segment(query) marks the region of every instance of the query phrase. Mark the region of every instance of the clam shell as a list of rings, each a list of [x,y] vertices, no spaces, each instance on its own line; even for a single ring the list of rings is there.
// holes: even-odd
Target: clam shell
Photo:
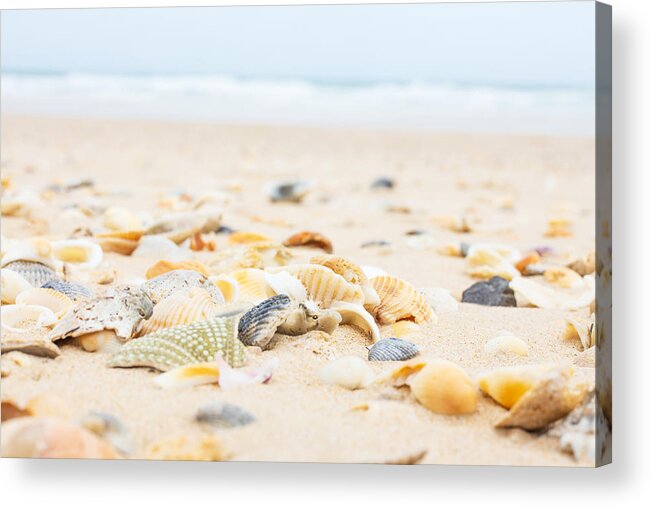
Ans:
[[[250,310],[240,319],[238,326],[238,337],[241,342],[248,346],[258,346],[264,349],[268,347],[279,326],[287,320],[291,312],[297,307],[287,295],[278,295],[267,299]]]
[[[54,269],[43,263],[32,261],[16,260],[3,265],[3,269],[14,271],[19,274],[29,283],[33,286],[39,287],[48,282],[58,278]]]
[[[364,360],[355,356],[345,356],[334,360],[319,370],[318,375],[319,379],[325,384],[332,384],[340,386],[350,390],[360,389],[368,386],[374,381],[375,376],[372,370]]]
[[[419,352],[419,348],[414,344],[405,340],[394,338],[386,338],[379,341],[369,348],[368,357],[368,361],[403,361],[408,360],[416,356]]]
[[[93,241],[86,239],[71,239],[52,242],[52,253],[54,258],[62,262],[74,264],[84,268],[95,268],[101,263],[103,256],[102,248]]]
[[[521,259],[521,255],[517,250],[505,245],[498,245],[478,243],[471,246],[468,250],[466,257],[466,268],[468,273],[473,277],[487,279],[497,276],[511,280],[521,275],[515,265]]]
[[[521,306],[528,304],[541,308],[561,310],[575,310],[589,306],[595,298],[595,286],[594,277],[587,276],[582,278],[582,283],[578,286],[567,289],[563,289],[541,283],[530,278],[520,277],[511,281],[509,285],[514,292],[518,303]]]
[[[421,323],[429,321],[433,316],[433,311],[423,295],[416,290],[410,283],[396,277],[385,275],[373,278],[371,281],[380,298],[380,304],[373,309],[373,313],[377,320],[382,324],[390,324],[402,319],[407,319],[414,318],[417,323]]]
[[[19,272],[8,269],[0,269],[1,291],[1,299],[3,304],[13,304],[17,296],[24,291],[32,288],[31,283],[26,280]]]
[[[211,295],[217,304],[225,302],[221,292],[218,287],[210,282],[207,277],[198,272],[190,270],[173,270],[158,276],[147,281],[142,288],[155,305],[167,297],[179,291],[196,287],[207,290]]]
[[[18,333],[29,333],[34,330],[45,327],[51,326],[57,322],[57,317],[53,311],[43,306],[31,305],[18,305],[4,305],[0,308],[1,316],[1,321],[0,325],[3,332]]]
[[[152,333],[161,329],[208,320],[215,316],[219,310],[219,306],[214,300],[211,294],[206,290],[195,287],[190,289],[176,292],[157,303],[154,308],[152,316],[148,319],[144,321],[140,333],[144,335]]]
[[[528,356],[528,345],[521,339],[507,331],[501,331],[494,337],[487,341],[484,347],[485,352],[491,354],[496,354],[501,352],[506,353],[513,353],[522,356]]]
[[[349,283],[360,286],[364,294],[364,306],[373,307],[380,303],[379,297],[369,280],[369,279],[360,266],[349,260],[339,256],[331,255],[314,256],[310,260],[311,263],[325,266],[344,278]]]
[[[348,282],[341,276],[324,266],[313,264],[297,264],[287,266],[280,268],[267,268],[267,272],[276,273],[281,271],[285,271],[298,278],[305,287],[307,291],[307,295],[308,299],[315,301],[324,307],[328,307],[335,301],[341,301],[359,304],[364,304],[364,295],[361,287]]]
[[[357,327],[361,329],[371,338],[374,343],[381,339],[380,331],[371,314],[360,305],[352,303],[337,301],[332,304],[330,308],[331,309],[339,313],[341,317],[341,324],[349,324]]]
[[[209,281],[218,287],[225,301],[229,303],[239,300],[240,294],[238,282],[233,277],[223,274],[217,275],[209,276]]]
[[[45,288],[32,288],[22,292],[16,297],[16,305],[35,305],[48,308],[58,316],[62,315],[74,306],[74,301],[64,294],[53,289]]]
[[[160,260],[149,268],[146,270],[145,276],[148,280],[174,270],[186,270],[195,271],[207,277],[210,274],[207,268],[200,262],[193,260],[184,260],[176,262],[165,260]]]
[[[77,301],[93,297],[92,291],[83,285],[73,282],[58,280],[52,280],[42,285],[42,289],[52,289],[65,295],[73,301]]]
[[[243,426],[253,423],[257,419],[251,413],[236,405],[229,403],[216,401],[200,407],[196,414],[195,419],[198,422],[220,428],[229,428]]]
[[[251,268],[244,268],[231,273],[231,277],[236,281],[239,292],[239,299],[242,301],[249,301],[257,304],[262,301],[275,295],[275,293],[267,283],[267,279],[263,270]]]
[[[331,241],[320,233],[308,231],[302,231],[291,236],[284,241],[283,245],[287,247],[306,247],[322,249],[327,253],[333,253],[333,247]]]

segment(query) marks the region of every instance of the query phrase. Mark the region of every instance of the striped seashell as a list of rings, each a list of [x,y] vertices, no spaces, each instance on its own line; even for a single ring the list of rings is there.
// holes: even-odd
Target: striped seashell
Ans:
[[[28,281],[19,273],[10,269],[0,269],[1,293],[1,301],[5,304],[14,304],[17,296],[24,291],[32,288],[32,284]]]
[[[416,356],[419,352],[419,348],[414,344],[405,340],[393,337],[380,340],[371,347],[369,348],[368,359],[370,361],[403,361],[408,360]]]
[[[344,278],[325,266],[314,264],[299,264],[295,265],[291,265],[280,268],[267,268],[267,272],[276,273],[281,271],[285,271],[297,277],[306,288],[308,299],[317,302],[323,307],[328,307],[335,301],[343,301],[362,305],[365,299],[363,292],[360,286],[349,283]]]
[[[47,288],[32,288],[20,293],[16,298],[16,305],[35,305],[47,308],[60,317],[74,306],[74,301],[64,294],[53,289]]]
[[[238,326],[238,336],[241,342],[248,346],[258,346],[264,349],[268,346],[276,331],[281,324],[286,321],[295,306],[287,295],[278,295],[267,299],[250,310],[240,319]]]
[[[145,275],[148,280],[174,270],[189,270],[198,272],[206,276],[210,274],[207,268],[200,262],[193,260],[182,260],[177,262],[166,260],[160,260],[149,268],[148,269]]]
[[[23,278],[33,286],[39,287],[48,282],[58,278],[56,271],[49,266],[40,262],[24,260],[16,260],[3,265],[3,269],[6,269],[14,271],[21,275]]]
[[[176,292],[195,287],[201,288],[207,290],[218,304],[225,302],[221,292],[218,287],[209,281],[207,277],[202,274],[192,270],[173,270],[158,276],[149,280],[143,284],[142,289],[150,298],[154,304],[156,304]]]
[[[78,283],[60,280],[54,279],[56,280],[51,280],[41,286],[41,288],[48,289],[52,289],[65,295],[69,298],[74,301],[89,299],[93,297],[93,292],[88,288]]]
[[[6,267],[7,265],[16,261],[28,261],[42,264],[56,271],[57,266],[52,257],[52,245],[48,240],[40,239],[11,241],[8,248],[3,255],[0,263],[0,267]]]
[[[239,298],[239,289],[238,282],[233,277],[223,274],[218,275],[209,276],[209,281],[217,286],[221,292],[226,302],[236,302]]]
[[[230,276],[238,283],[239,297],[240,301],[249,301],[256,304],[275,295],[274,291],[267,283],[265,275],[265,271],[258,269],[250,268],[246,268],[235,271]]]
[[[152,316],[148,320],[144,320],[140,334],[145,335],[155,332],[161,329],[208,320],[215,316],[219,310],[219,306],[208,291],[195,287],[190,289],[177,292],[172,294],[155,305]]]
[[[101,263],[103,256],[102,248],[96,243],[88,239],[83,238],[81,239],[76,239],[56,241],[52,243],[52,253],[54,258],[62,262],[74,264],[80,267],[89,268],[95,268]]]
[[[380,304],[373,309],[374,316],[382,324],[390,324],[403,319],[409,319],[414,318],[417,323],[426,322],[432,318],[433,314],[432,309],[423,295],[416,290],[410,283],[396,277],[386,275],[373,278],[371,281],[380,298]]]
[[[231,403],[215,401],[200,407],[195,416],[195,420],[200,423],[207,424],[211,426],[223,428],[229,428],[248,425],[255,422],[256,418],[252,414],[240,407]]]
[[[380,303],[377,293],[371,284],[368,278],[360,266],[349,260],[339,256],[333,255],[322,255],[310,258],[310,263],[325,266],[344,278],[348,282],[355,285],[359,285],[362,289],[365,298],[364,305],[374,307]]]

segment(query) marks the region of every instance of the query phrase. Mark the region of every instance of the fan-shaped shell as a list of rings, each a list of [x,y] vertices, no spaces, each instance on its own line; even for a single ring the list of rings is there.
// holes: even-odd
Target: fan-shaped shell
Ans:
[[[88,288],[78,283],[54,279],[42,285],[41,288],[48,289],[52,289],[65,295],[72,300],[75,301],[92,298],[94,293]]]
[[[10,269],[0,269],[1,293],[2,303],[6,303],[13,304],[17,296],[24,291],[32,288],[32,284],[28,281],[19,273]]]
[[[236,302],[239,298],[239,289],[238,282],[233,277],[223,274],[218,275],[209,276],[209,281],[217,286],[221,292],[226,302]]]
[[[18,333],[27,333],[33,330],[38,329],[52,325],[57,322],[57,317],[50,309],[42,306],[32,305],[5,305],[0,308],[1,316],[1,326],[3,331]]]
[[[219,305],[214,300],[210,293],[206,290],[195,287],[188,290],[179,291],[172,294],[155,305],[152,316],[147,320],[143,321],[141,332],[143,336],[165,328],[188,324],[196,322],[208,320],[216,315],[219,309]]]
[[[244,268],[231,273],[231,277],[237,282],[239,291],[239,299],[243,301],[249,301],[257,304],[258,303],[275,295],[275,293],[267,283],[264,270],[249,268]]]
[[[64,294],[53,289],[45,288],[32,288],[22,292],[16,297],[16,305],[34,305],[46,307],[58,316],[62,315],[74,306],[74,302]]]
[[[52,280],[57,279],[57,275],[56,271],[47,265],[36,261],[16,260],[3,265],[3,270],[5,269],[17,272],[19,274],[28,282],[33,286],[38,287]]]
[[[311,263],[325,266],[341,276],[348,282],[355,285],[359,285],[362,289],[365,298],[364,305],[372,308],[380,303],[379,296],[371,284],[368,278],[360,266],[349,260],[339,256],[333,255],[323,255],[310,258]]]
[[[153,265],[147,270],[145,275],[148,280],[173,270],[189,270],[198,272],[206,276],[210,274],[207,268],[200,262],[193,260],[182,260],[177,262],[166,260],[160,260]]]
[[[433,311],[424,296],[415,289],[413,285],[403,280],[392,276],[386,275],[373,278],[371,281],[380,298],[380,304],[372,310],[377,320],[382,324],[390,324],[402,319],[409,319],[413,318],[418,323],[428,322],[433,316]]]
[[[72,239],[66,240],[56,241],[52,243],[52,253],[54,258],[62,262],[75,264],[81,267],[88,268],[95,268],[101,263],[103,256],[102,248],[96,243],[87,239]]]
[[[386,338],[379,341],[369,348],[368,357],[369,361],[403,361],[408,360],[416,356],[419,352],[419,348],[414,344],[405,340],[394,338]]]
[[[364,295],[360,286],[349,283],[344,278],[325,266],[313,264],[298,264],[296,265],[291,265],[280,268],[267,268],[267,271],[274,273],[281,271],[285,271],[297,277],[306,288],[308,299],[312,300],[318,303],[323,307],[328,307],[335,301],[343,301],[358,304],[364,304]]]

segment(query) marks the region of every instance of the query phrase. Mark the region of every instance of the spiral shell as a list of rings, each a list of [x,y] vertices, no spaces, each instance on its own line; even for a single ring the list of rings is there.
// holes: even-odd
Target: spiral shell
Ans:
[[[382,324],[390,324],[402,319],[409,319],[414,318],[417,323],[421,323],[429,321],[433,316],[433,311],[424,296],[420,293],[409,283],[396,277],[387,275],[373,278],[371,281],[379,296],[381,303],[372,310],[377,320]]]
[[[191,289],[175,292],[155,305],[152,316],[147,320],[143,321],[141,332],[143,336],[157,331],[161,329],[208,320],[218,313],[219,305],[218,306],[209,292],[201,288],[193,287]]]
[[[58,316],[62,315],[74,306],[74,301],[69,298],[64,294],[53,289],[47,288],[32,288],[20,293],[16,298],[16,305],[35,305],[47,308]]]
[[[19,273],[10,269],[0,269],[1,293],[2,303],[6,303],[13,304],[17,296],[24,291],[32,288],[32,284],[28,281]]]
[[[403,361],[408,360],[416,356],[419,352],[419,348],[414,344],[405,340],[394,338],[386,338],[379,341],[369,348],[368,357],[369,361]]]

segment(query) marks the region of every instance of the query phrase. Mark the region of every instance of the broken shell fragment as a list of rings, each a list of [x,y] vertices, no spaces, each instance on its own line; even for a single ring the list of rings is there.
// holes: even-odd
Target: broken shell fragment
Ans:
[[[574,310],[589,306],[595,298],[595,284],[593,276],[587,276],[582,278],[582,282],[577,286],[567,289],[562,289],[528,278],[520,277],[511,281],[509,285],[514,292],[518,304],[522,306],[529,304],[541,308],[563,310]]]
[[[385,338],[387,339],[382,339],[369,348],[368,359],[370,361],[403,361],[408,360],[416,356],[419,352],[419,348],[413,343],[397,338]]]
[[[377,292],[380,299],[380,304],[373,309],[373,313],[377,320],[382,324],[390,324],[403,319],[409,319],[413,318],[418,323],[428,322],[433,316],[433,311],[423,295],[416,290],[410,283],[396,277],[385,275],[371,279],[373,286]]]
[[[528,345],[524,341],[508,331],[500,331],[496,336],[486,342],[484,348],[485,352],[490,354],[505,353],[513,353],[522,356],[528,355]]]
[[[363,359],[355,356],[345,356],[334,360],[319,370],[318,375],[319,379],[325,384],[332,384],[340,386],[350,390],[353,390],[367,387],[372,383],[375,377],[372,370]]]
[[[291,236],[283,242],[283,245],[287,247],[302,247],[319,248],[330,254],[333,252],[333,247],[331,241],[321,234],[316,232],[304,231],[295,234]]]
[[[371,338],[374,343],[380,339],[380,331],[372,315],[360,305],[352,303],[337,301],[332,304],[330,309],[336,311],[341,317],[341,324],[349,324],[357,327],[361,329]]]
[[[34,305],[47,308],[52,311],[55,315],[60,316],[62,315],[74,306],[74,301],[69,298],[64,294],[53,289],[45,288],[32,288],[22,292],[16,297],[16,305]]]

